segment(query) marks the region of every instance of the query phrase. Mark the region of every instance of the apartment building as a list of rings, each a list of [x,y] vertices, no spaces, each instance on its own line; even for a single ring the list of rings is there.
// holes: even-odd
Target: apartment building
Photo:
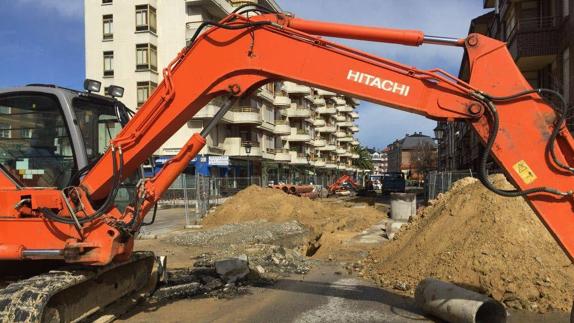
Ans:
[[[240,100],[224,117],[208,136],[206,145],[189,169],[193,172],[201,168],[201,173],[219,176],[260,176],[270,181],[294,181],[311,171],[316,175],[358,171],[353,165],[353,160],[360,157],[352,151],[359,143],[355,136],[359,129],[354,122],[359,116],[355,110],[359,101],[335,93],[288,82],[274,82],[264,86],[248,97]],[[137,108],[145,101],[162,79],[161,71],[186,44],[203,20],[219,20],[244,1],[220,0],[182,0],[174,1],[140,0],[131,1],[117,0],[85,0],[86,48],[86,77],[102,81],[104,87],[114,84],[125,88],[125,96],[121,99],[128,107]],[[158,165],[175,155],[191,135],[202,130],[222,106],[221,100],[215,98],[156,152]],[[260,0],[254,1],[280,11],[274,0]]]
[[[373,171],[372,175],[377,176],[379,176],[388,171],[388,153],[390,149],[391,148],[387,147],[386,148],[380,151],[373,150],[371,156],[373,164]]]
[[[572,103],[574,68],[570,62],[570,52],[574,51],[574,21],[569,17],[574,6],[574,0],[484,0],[484,8],[492,8],[493,11],[473,19],[469,28],[469,33],[480,33],[506,42],[512,56],[525,77],[534,88],[549,88],[561,92],[570,106]],[[439,122],[436,131],[441,134],[439,142],[439,169],[444,170],[467,169],[477,170],[483,150],[481,142],[468,125],[464,123],[451,123]],[[465,57],[462,62],[459,77],[464,80],[469,78],[468,62]],[[493,161],[488,165],[492,170],[497,167]],[[569,124],[570,131],[574,131],[574,124]]]

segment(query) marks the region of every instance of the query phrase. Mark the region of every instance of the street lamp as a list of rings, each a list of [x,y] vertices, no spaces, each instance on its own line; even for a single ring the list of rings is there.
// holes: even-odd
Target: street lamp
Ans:
[[[250,142],[246,142],[244,145],[245,150],[247,157],[247,169],[248,185],[251,185],[250,165],[250,161],[249,156],[250,155],[252,146]]]
[[[445,134],[445,129],[444,124],[440,123],[438,123],[436,127],[433,130],[435,135],[435,139],[439,140],[440,142],[443,138]]]

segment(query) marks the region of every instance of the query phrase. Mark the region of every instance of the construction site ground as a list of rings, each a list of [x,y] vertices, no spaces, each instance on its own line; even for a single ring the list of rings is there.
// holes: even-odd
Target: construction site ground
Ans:
[[[331,198],[313,201],[258,187],[250,187],[215,209],[204,220],[201,227],[194,229],[184,229],[183,209],[159,210],[156,224],[146,228],[145,238],[136,242],[137,249],[154,251],[157,255],[168,255],[168,267],[172,269],[210,266],[215,260],[234,256],[247,255],[251,272],[242,282],[220,286],[217,293],[211,292],[184,298],[168,298],[153,302],[143,302],[122,316],[119,321],[132,322],[182,322],[191,320],[199,322],[321,322],[325,321],[344,322],[434,322],[439,320],[424,315],[414,303],[411,287],[406,288],[401,284],[382,282],[384,262],[373,258],[398,242],[387,240],[383,230],[388,219],[389,196]],[[569,322],[569,313],[561,309],[540,311],[509,307],[509,322]],[[401,277],[406,285],[413,283],[410,279],[388,273],[388,277]],[[399,233],[398,241],[413,228]],[[416,228],[418,222],[410,225]]]

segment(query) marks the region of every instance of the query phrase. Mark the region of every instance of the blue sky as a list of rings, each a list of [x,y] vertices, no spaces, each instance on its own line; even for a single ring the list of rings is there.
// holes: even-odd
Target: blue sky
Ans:
[[[84,56],[83,0],[0,0],[0,88],[31,83],[52,83],[80,89],[85,75]],[[481,0],[276,0],[283,9],[292,12],[298,17],[312,19],[364,25],[423,30],[428,35],[465,37],[471,19],[484,13]],[[362,144],[382,148],[397,138],[418,131],[431,135],[436,122],[418,116],[364,102],[359,109],[360,118],[358,122],[360,129],[358,137]],[[462,53],[462,49],[425,45],[418,48],[396,45],[340,40],[346,44],[374,54],[423,69],[439,67],[457,75]]]

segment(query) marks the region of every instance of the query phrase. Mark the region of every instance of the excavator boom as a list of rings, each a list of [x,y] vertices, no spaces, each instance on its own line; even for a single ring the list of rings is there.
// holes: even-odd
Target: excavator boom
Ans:
[[[569,256],[574,256],[574,216],[572,200],[574,142],[564,123],[565,112],[550,105],[540,94],[560,95],[549,90],[533,90],[517,68],[504,43],[475,33],[461,39],[427,36],[421,32],[356,26],[309,21],[278,13],[266,13],[248,18],[235,12],[218,23],[205,23],[199,28],[204,32],[193,38],[191,44],[180,52],[163,73],[164,80],[137,113],[109,143],[109,147],[101,156],[81,170],[78,184],[64,190],[52,187],[35,188],[16,184],[6,170],[0,171],[0,260],[12,260],[56,258],[67,262],[100,266],[128,259],[132,252],[135,233],[139,230],[147,213],[205,144],[205,138],[217,122],[237,99],[268,82],[282,79],[339,93],[420,115],[438,121],[468,121],[486,145],[483,169],[489,154],[496,160],[518,191],[504,192],[490,185],[483,170],[481,180],[491,189],[506,196],[524,196]],[[470,80],[465,82],[439,69],[421,70],[335,43],[319,36],[328,36],[417,46],[427,43],[462,47],[469,59]],[[193,135],[176,156],[166,163],[158,174],[137,184],[137,192],[129,205],[121,211],[114,203],[120,184],[138,171],[139,167],[167,140],[211,100],[223,96],[229,100],[200,134]]]

